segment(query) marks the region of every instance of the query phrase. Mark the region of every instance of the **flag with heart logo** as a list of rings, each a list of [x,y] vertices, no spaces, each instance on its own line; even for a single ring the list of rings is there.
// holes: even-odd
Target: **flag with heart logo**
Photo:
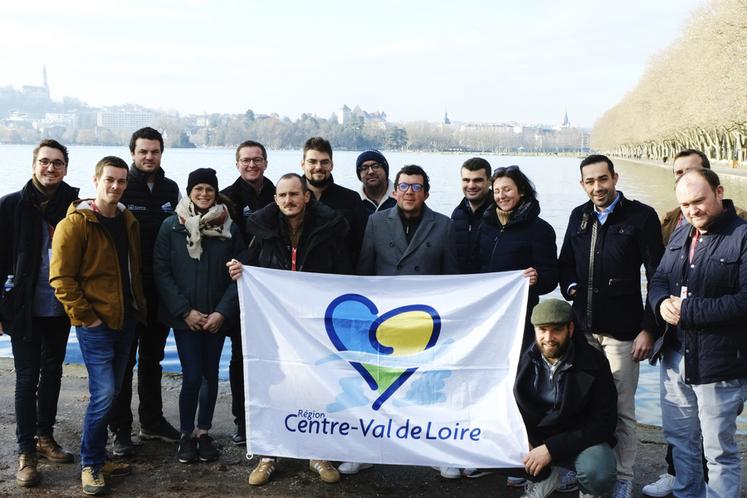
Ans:
[[[247,452],[260,455],[373,463],[470,467],[519,467],[528,447],[526,433],[512,393],[523,333],[529,282],[518,272],[470,275],[371,277],[327,275],[245,267],[239,285],[245,384]]]

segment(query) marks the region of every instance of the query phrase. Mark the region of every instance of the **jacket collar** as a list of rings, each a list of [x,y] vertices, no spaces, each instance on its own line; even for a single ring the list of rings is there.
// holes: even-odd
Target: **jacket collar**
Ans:
[[[146,182],[150,173],[147,173],[140,170],[133,163],[129,170],[130,181]],[[164,178],[165,174],[162,168],[159,166],[157,170],[153,173],[154,175],[154,181],[157,182],[163,178]]]

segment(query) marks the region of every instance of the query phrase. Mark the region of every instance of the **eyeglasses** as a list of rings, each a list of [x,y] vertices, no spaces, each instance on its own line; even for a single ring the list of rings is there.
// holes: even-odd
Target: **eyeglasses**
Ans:
[[[371,163],[373,164],[366,165],[362,165],[358,168],[358,172],[361,173],[366,171],[370,169],[375,172],[381,171],[384,167],[381,163]]]
[[[413,183],[413,184],[402,182],[397,185],[397,189],[402,192],[406,192],[411,189],[412,189],[413,192],[419,192],[424,189],[424,185],[420,183]]]
[[[53,160],[50,160],[46,158],[40,158],[37,162],[43,167],[53,166],[54,169],[60,169],[64,167],[65,166],[65,162],[61,160],[57,159]]]
[[[265,163],[265,159],[262,157],[255,157],[253,158],[243,158],[239,160],[239,163],[244,166],[248,166],[252,164],[253,163],[257,166],[261,166]]]

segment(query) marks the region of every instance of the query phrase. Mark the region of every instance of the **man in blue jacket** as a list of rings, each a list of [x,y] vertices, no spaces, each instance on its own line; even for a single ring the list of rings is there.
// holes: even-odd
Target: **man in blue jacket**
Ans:
[[[474,157],[465,161],[460,169],[461,185],[464,197],[457,207],[453,211],[451,217],[454,230],[456,250],[460,273],[478,273],[480,264],[475,255],[475,247],[478,242],[478,228],[482,220],[483,215],[490,202],[490,190],[491,164],[486,160],[479,157]]]
[[[637,445],[635,409],[635,392],[637,387],[639,370],[638,362],[649,357],[657,323],[650,309],[645,309],[642,302],[640,268],[644,265],[648,280],[652,277],[663,252],[660,224],[656,213],[652,208],[637,201],[627,199],[616,187],[618,176],[610,159],[602,155],[591,155],[580,162],[581,184],[591,201],[575,208],[570,217],[559,259],[560,286],[565,298],[572,301],[577,326],[591,344],[601,349],[609,360],[618,394],[618,422],[615,436],[618,442],[615,450],[618,461],[618,480],[613,494],[615,498],[627,498],[632,496],[633,470]]]
[[[683,213],[690,223],[682,225],[673,233],[649,289],[648,300],[666,326],[663,336],[655,343],[653,361],[661,358],[661,398],[663,429],[667,442],[673,446],[673,457],[676,474],[673,485],[675,496],[704,496],[737,497],[741,495],[741,469],[740,454],[736,439],[736,418],[743,408],[747,392],[747,336],[744,329],[747,318],[747,222],[737,216],[732,201],[724,199],[724,191],[717,174],[707,168],[687,172],[676,183],[676,196]],[[704,481],[701,459],[702,449],[708,463],[709,482]]]

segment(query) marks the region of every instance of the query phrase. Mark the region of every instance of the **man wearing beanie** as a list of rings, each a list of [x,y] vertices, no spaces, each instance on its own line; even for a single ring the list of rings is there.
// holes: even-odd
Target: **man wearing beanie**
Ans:
[[[53,462],[62,463],[73,463],[73,455],[63,450],[53,437],[53,433],[61,382],[62,369],[70,328],[70,322],[48,281],[52,236],[59,221],[64,217],[68,207],[78,196],[79,189],[71,187],[63,181],[68,168],[68,153],[66,147],[54,140],[44,140],[33,150],[32,177],[21,190],[0,198],[0,280],[5,283],[0,308],[0,335],[10,334],[16,376],[15,399],[16,434],[19,463],[16,481],[20,487],[29,487],[38,484],[42,478],[37,469],[37,457],[43,457]]]
[[[147,127],[133,132],[129,146],[133,162],[129,170],[127,188],[120,200],[139,222],[142,260],[142,278],[148,313],[146,322],[136,324],[132,348],[121,391],[114,401],[109,426],[114,436],[113,453],[118,456],[133,456],[135,449],[131,438],[133,418],[131,410],[133,369],[137,360],[140,433],[140,440],[159,439],[168,442],[177,442],[181,434],[163,417],[161,387],[161,362],[164,356],[164,349],[169,329],[157,319],[158,299],[153,276],[153,252],[156,236],[163,220],[173,213],[180,198],[178,184],[166,177],[161,166],[161,159],[164,147],[162,136],[157,130]]]
[[[582,337],[575,339],[572,307],[563,300],[548,299],[535,306],[531,316],[536,342],[520,356],[514,391],[515,398],[525,425],[531,449],[524,459],[526,476],[529,480],[523,496],[534,498],[543,498],[553,493],[567,469],[576,471],[581,494],[600,495],[610,490],[616,480],[616,459],[612,448],[615,444],[614,432],[617,421],[617,393],[608,361],[602,353],[589,345]]]
[[[369,216],[375,212],[382,210],[388,209],[396,205],[396,200],[390,195],[394,190],[393,184],[389,179],[389,165],[382,153],[376,150],[368,150],[361,153],[356,160],[356,167],[357,175],[362,184],[360,194],[362,202]]]

